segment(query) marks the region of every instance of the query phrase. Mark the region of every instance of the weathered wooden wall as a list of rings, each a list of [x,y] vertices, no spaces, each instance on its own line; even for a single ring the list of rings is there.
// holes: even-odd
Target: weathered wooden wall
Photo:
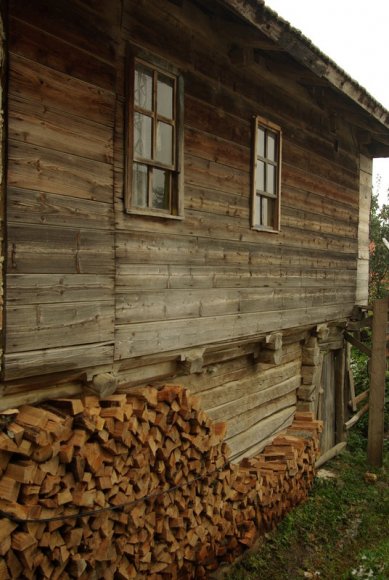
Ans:
[[[355,300],[359,188],[359,158],[351,128],[324,109],[323,103],[296,81],[301,70],[279,54],[273,58],[266,53],[252,66],[233,65],[229,56],[232,38],[250,37],[250,29],[223,15],[210,17],[188,1],[176,7],[172,3],[125,2],[121,51],[123,56],[125,42],[131,40],[161,55],[182,70],[185,78],[185,219],[181,222],[127,216],[123,211],[122,173],[123,143],[121,107],[117,107],[117,130],[115,144],[115,211],[117,227],[116,263],[117,267],[116,293],[115,360],[210,343],[347,316]],[[249,221],[251,118],[258,114],[280,125],[283,131],[281,234],[251,231]],[[123,102],[125,93],[119,94],[119,103]]]
[[[316,323],[346,318],[355,302],[358,251],[359,153],[351,126],[327,109],[319,94],[304,86],[304,70],[279,50],[267,51],[269,45],[248,27],[215,6],[204,10],[198,2],[107,1],[11,1],[10,6],[10,66],[9,131],[6,379],[22,380],[40,375],[89,368],[112,370],[119,375],[120,387],[176,374],[179,354],[187,349],[245,339],[258,339],[275,330],[315,327]],[[185,220],[179,221],[126,215],[123,206],[125,58],[127,42],[135,43],[169,60],[181,70],[185,81]],[[251,117],[258,114],[283,127],[281,233],[275,234],[250,230]],[[254,62],[241,63],[231,39],[244,43],[248,39],[257,46]],[[259,371],[251,357],[246,366],[247,376]],[[213,413],[212,393],[205,395],[205,407]],[[301,345],[294,352],[294,363],[301,365]],[[225,406],[241,397],[237,391],[232,400],[218,403]]]
[[[115,35],[119,21],[115,3],[95,6],[93,2],[33,1],[11,0],[10,5],[10,40],[8,210],[7,312],[5,375],[9,379],[73,369],[111,361],[113,349],[114,288],[114,231],[113,208],[113,134],[115,103]]]
[[[6,185],[6,120],[7,116],[6,111],[7,79],[7,35],[6,24],[7,20],[5,3],[0,6],[0,334],[1,338],[0,351],[0,372],[2,372],[4,328],[4,313],[3,309],[4,301],[4,259],[5,237],[5,207]]]

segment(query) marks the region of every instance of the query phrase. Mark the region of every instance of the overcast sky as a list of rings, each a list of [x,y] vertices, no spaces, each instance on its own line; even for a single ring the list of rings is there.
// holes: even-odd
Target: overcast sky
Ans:
[[[319,0],[265,0],[265,3],[295,27],[299,29],[320,49],[340,66],[385,107],[389,110],[389,0]],[[389,159],[374,161],[374,170],[373,185],[377,183],[378,176],[380,176],[380,201],[386,203],[389,186]]]

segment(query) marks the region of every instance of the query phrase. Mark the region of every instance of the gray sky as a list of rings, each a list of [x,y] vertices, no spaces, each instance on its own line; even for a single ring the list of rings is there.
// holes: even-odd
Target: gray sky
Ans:
[[[265,3],[295,27],[299,29],[320,49],[339,65],[385,107],[389,110],[389,0],[319,0],[265,0]],[[389,188],[389,159],[374,160],[374,170],[373,185],[380,179],[379,193],[381,203],[387,201],[387,192]]]

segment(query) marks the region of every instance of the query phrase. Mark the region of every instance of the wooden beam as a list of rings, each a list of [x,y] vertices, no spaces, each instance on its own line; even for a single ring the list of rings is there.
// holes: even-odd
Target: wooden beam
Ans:
[[[346,446],[346,442],[341,442],[336,445],[320,456],[318,460],[316,461],[315,465],[316,469],[320,468],[322,465],[339,454],[340,452],[344,450]]]
[[[335,410],[336,432],[336,442],[340,443],[346,440],[346,434],[344,426],[345,418],[345,395],[344,397],[345,389],[345,348],[339,350],[336,357],[335,380]]]
[[[352,345],[365,354],[370,357],[372,356],[372,352],[371,348],[370,348],[357,339],[352,335],[345,331],[344,336],[345,340],[346,340]]]
[[[6,24],[7,20],[6,13],[6,6],[7,2],[2,2],[0,9],[0,295],[3,296],[3,291],[5,279],[4,259],[5,251],[5,225],[4,221],[5,217],[6,174],[6,151],[7,127],[6,118],[7,114],[6,109],[7,83],[7,37]],[[0,372],[2,372],[3,366],[4,338],[2,338],[0,344]],[[0,326],[1,336],[4,337],[3,328],[3,303],[1,300],[0,313]]]
[[[367,389],[355,397],[355,400],[354,398],[355,405],[359,405],[358,404],[369,396],[369,389]],[[348,404],[350,405],[348,406],[352,406],[352,400],[350,400]]]
[[[369,407],[369,403],[366,403],[359,411],[344,424],[345,429],[348,430],[357,423],[362,416],[368,411]]]
[[[385,392],[386,352],[386,333],[388,305],[388,297],[375,302],[373,307],[372,349],[370,380],[369,413],[368,438],[368,462],[373,466],[378,467],[382,466],[383,460],[384,418]]]

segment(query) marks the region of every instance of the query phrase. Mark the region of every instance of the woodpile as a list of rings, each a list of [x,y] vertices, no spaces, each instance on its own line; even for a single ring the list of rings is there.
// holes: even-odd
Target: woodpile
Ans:
[[[224,440],[226,423],[213,423],[200,407],[199,400],[177,385],[166,385],[159,389],[149,387],[127,394],[115,394],[102,399],[91,395],[76,399],[57,399],[37,407],[26,405],[2,415],[0,438],[0,579],[29,578],[61,579],[204,578],[222,562],[230,562],[255,540],[259,533],[272,527],[294,505],[305,497],[312,482],[320,424],[308,413],[297,413],[294,423],[258,456],[234,465],[229,459],[229,450]]]

